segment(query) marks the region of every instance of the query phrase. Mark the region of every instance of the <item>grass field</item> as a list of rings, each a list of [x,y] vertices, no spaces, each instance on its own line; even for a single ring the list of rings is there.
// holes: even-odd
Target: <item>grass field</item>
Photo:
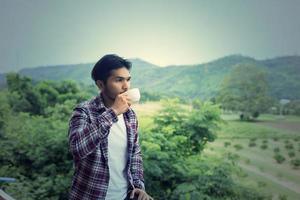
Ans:
[[[241,171],[244,178],[240,178],[243,184],[256,185],[265,192],[272,195],[272,199],[289,200],[300,200],[300,167],[296,167],[290,163],[294,160],[300,161],[300,117],[292,116],[286,116],[262,115],[257,122],[242,122],[238,120],[238,115],[222,115],[226,123],[221,124],[217,139],[212,143],[208,144],[203,153],[206,156],[212,156],[227,160],[229,159],[234,160]],[[158,113],[162,106],[157,102],[150,102],[143,104],[135,105],[134,108],[139,118],[140,131],[144,131],[151,128],[155,114]],[[278,161],[273,157],[279,154],[281,155],[276,157]]]

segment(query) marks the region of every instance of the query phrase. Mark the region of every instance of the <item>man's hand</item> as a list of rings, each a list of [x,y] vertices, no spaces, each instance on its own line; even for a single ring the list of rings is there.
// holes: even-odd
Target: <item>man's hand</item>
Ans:
[[[117,116],[118,115],[125,113],[129,108],[131,104],[131,102],[129,100],[128,96],[125,94],[119,94],[115,99],[114,103],[111,108],[113,109]]]
[[[144,191],[140,189],[136,188],[134,189],[133,189],[130,195],[130,199],[131,199],[135,198],[133,197],[136,196],[138,200],[152,200],[154,199],[150,196]]]

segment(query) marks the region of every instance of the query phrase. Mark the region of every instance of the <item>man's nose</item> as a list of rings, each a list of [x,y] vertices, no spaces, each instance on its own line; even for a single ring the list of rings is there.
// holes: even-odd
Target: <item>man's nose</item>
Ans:
[[[124,90],[128,90],[130,87],[130,82],[126,80],[125,80],[123,84],[123,88]]]

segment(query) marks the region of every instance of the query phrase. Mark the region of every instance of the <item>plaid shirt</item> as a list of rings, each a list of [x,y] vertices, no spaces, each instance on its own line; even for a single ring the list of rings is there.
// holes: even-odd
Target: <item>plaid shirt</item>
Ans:
[[[101,94],[91,100],[81,103],[75,108],[69,124],[69,147],[73,156],[75,168],[69,199],[72,200],[104,200],[107,192],[109,181],[108,154],[108,134],[113,123],[117,122],[118,118],[111,108],[105,108]],[[137,119],[135,114],[131,108],[124,115],[124,120],[126,125],[128,145],[128,153],[126,169],[129,184],[129,188],[137,188],[144,189],[143,169],[143,165],[141,156],[141,152],[138,140],[137,125]]]

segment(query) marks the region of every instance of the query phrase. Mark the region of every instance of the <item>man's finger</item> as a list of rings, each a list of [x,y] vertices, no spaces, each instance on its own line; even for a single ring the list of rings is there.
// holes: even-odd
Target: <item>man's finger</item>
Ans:
[[[131,194],[130,195],[130,199],[133,199],[135,194],[135,190],[132,190]]]

